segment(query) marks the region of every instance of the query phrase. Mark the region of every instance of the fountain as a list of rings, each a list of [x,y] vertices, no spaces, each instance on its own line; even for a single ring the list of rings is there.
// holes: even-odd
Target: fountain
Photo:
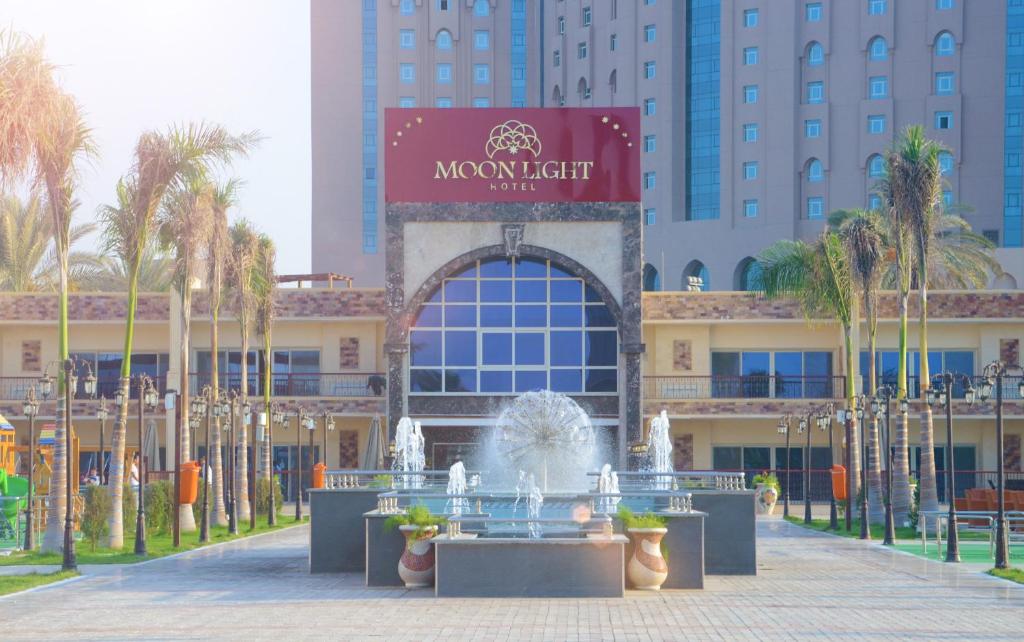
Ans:
[[[552,490],[584,490],[588,487],[587,473],[596,467],[595,457],[597,453],[596,435],[587,413],[568,396],[546,390],[524,393],[512,401],[499,414],[491,443],[491,471],[506,488],[510,487],[515,473],[522,470],[539,481],[539,488],[546,493]]]
[[[612,470],[610,464],[607,463],[602,466],[598,482],[598,493],[602,495],[608,494],[613,495],[619,493],[618,474]],[[597,503],[598,511],[605,513],[612,513],[616,512],[620,499],[619,497],[600,497]]]
[[[419,422],[414,422],[408,417],[402,417],[397,424],[395,438],[395,456],[392,469],[407,472],[414,472],[423,471],[425,467],[425,442]],[[403,475],[399,481],[402,488],[418,489],[422,487],[423,477],[419,475]]]
[[[528,499],[528,518],[531,520],[539,520],[541,516],[541,510],[544,499],[540,489],[536,486],[534,476],[531,474],[528,479],[528,484],[530,488]],[[529,521],[528,526],[529,538],[540,538],[542,535],[542,527],[540,523],[536,521]]]
[[[654,475],[653,489],[664,490],[671,489],[672,483],[671,473],[673,472],[671,430],[670,423],[666,411],[662,410],[660,414],[652,418],[646,444],[647,448],[647,461],[644,472],[667,473],[663,476]]]
[[[449,477],[446,492],[449,496],[456,495],[465,495],[467,491],[467,483],[464,462],[458,461],[449,468]],[[469,506],[468,498],[463,497],[453,497],[446,503],[445,512],[457,515],[461,515],[464,510],[468,510]]]

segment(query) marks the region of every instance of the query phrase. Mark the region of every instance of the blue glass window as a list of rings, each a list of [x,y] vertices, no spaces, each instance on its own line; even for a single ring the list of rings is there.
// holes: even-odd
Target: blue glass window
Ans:
[[[824,60],[824,53],[823,48],[819,43],[815,42],[808,47],[808,56],[807,58],[809,66],[818,66],[823,64]]]
[[[436,48],[443,50],[448,50],[452,48],[452,35],[446,30],[442,30],[437,34],[436,41]]]
[[[808,22],[817,22],[821,20],[822,16],[822,4],[819,2],[813,2],[805,4],[805,20]]]
[[[1024,88],[1018,78],[1024,71],[1024,3],[1016,0],[1006,3],[1005,61],[1006,75],[1004,97],[1005,107],[1004,148],[1004,200],[1002,245],[1006,247],[1021,247],[1024,243],[1024,218],[1019,197],[1024,185],[1018,160],[1024,152],[1024,138],[1021,134],[1021,113],[1024,109]]]
[[[935,56],[952,56],[955,51],[955,42],[953,36],[948,32],[943,32],[936,38],[935,45]]]
[[[363,63],[362,68],[362,99],[363,103],[362,124],[363,143],[362,154],[363,175],[362,186],[362,250],[364,254],[377,254],[377,181],[376,177],[377,159],[376,137],[378,124],[377,105],[377,2],[362,2],[362,26],[361,39]],[[403,1],[401,8],[403,14],[412,13],[413,8],[411,0],[407,2]]]
[[[744,87],[744,103],[749,104],[753,104],[757,103],[758,97],[758,85],[748,85]]]
[[[873,134],[883,134],[885,131],[886,116],[882,115],[868,115],[868,133]]]
[[[821,134],[821,119],[811,119],[804,121],[805,138],[818,138]]]
[[[884,38],[879,36],[872,39],[869,46],[869,56],[871,60],[885,60],[888,56],[888,51],[887,44]]]
[[[489,49],[489,31],[485,30],[478,30],[474,32],[474,45],[477,50],[485,50]]]
[[[686,114],[686,170],[684,191],[686,196],[684,215],[686,220],[699,220],[718,219],[720,215],[720,60],[721,0],[686,0]],[[743,65],[758,64],[758,51],[755,46],[743,50]]]

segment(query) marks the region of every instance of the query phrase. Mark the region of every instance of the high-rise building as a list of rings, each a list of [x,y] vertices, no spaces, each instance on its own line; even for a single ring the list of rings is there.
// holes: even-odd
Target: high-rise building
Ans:
[[[883,171],[882,154],[904,127],[920,123],[950,150],[941,159],[946,184],[943,199],[997,245],[1010,248],[1022,246],[1022,193],[1024,189],[1024,1],[932,0],[361,0],[354,2],[313,1],[313,268],[353,274],[361,284],[380,285],[383,273],[381,109],[392,106],[640,106],[643,116],[643,213],[645,225],[645,288],[685,290],[689,277],[699,277],[706,290],[746,289],[758,270],[753,256],[779,238],[811,238],[821,231],[831,210],[876,206],[880,199],[872,192]]]

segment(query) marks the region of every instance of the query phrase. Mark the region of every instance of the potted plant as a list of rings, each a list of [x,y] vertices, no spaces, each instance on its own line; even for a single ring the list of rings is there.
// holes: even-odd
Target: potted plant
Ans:
[[[755,489],[756,504],[759,513],[768,515],[772,514],[780,493],[780,485],[778,479],[774,474],[768,472],[755,475],[753,482]]]
[[[660,590],[668,575],[668,566],[662,551],[662,540],[667,531],[665,520],[650,512],[638,516],[625,506],[619,505],[618,515],[633,545],[633,553],[627,565],[627,577],[634,588],[642,590]]]
[[[431,514],[426,506],[419,504],[410,507],[405,513],[391,516],[385,521],[384,528],[390,530],[397,527],[406,539],[406,543],[398,564],[398,573],[408,589],[431,586],[434,580],[435,562],[434,549],[430,540],[436,535],[439,525],[444,522],[444,517]]]

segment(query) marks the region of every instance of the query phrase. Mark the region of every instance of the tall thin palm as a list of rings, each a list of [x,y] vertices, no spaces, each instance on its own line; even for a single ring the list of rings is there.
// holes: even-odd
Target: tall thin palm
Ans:
[[[276,291],[276,276],[275,272],[276,252],[273,240],[267,234],[261,234],[259,238],[259,249],[256,265],[255,293],[256,299],[256,316],[257,332],[263,337],[263,345],[265,369],[262,386],[266,436],[263,451],[263,474],[269,481],[269,495],[268,522],[271,526],[276,523],[276,509],[273,489],[276,482],[273,478],[272,455],[271,451],[273,422],[271,405],[272,383],[273,374],[272,328],[275,311],[274,299]]]
[[[868,328],[868,373],[866,393],[874,397],[877,387],[876,358],[878,305],[878,295],[886,259],[886,242],[883,224],[877,212],[858,210],[832,212],[828,223],[835,228],[844,240],[855,284],[860,291]],[[884,508],[881,502],[883,496],[881,482],[881,457],[878,420],[872,415],[867,435],[869,504],[871,521],[880,522],[884,520]]]
[[[210,382],[213,400],[219,397],[219,313],[223,298],[224,274],[229,241],[227,211],[237,204],[240,181],[232,179],[223,184],[214,187],[211,204],[211,224],[205,255],[207,270],[208,303],[210,314],[210,340],[211,348],[210,361],[211,365]],[[219,525],[227,525],[224,497],[224,481],[220,431],[217,425],[208,435],[213,482],[211,490],[214,496],[211,518],[212,522]]]
[[[857,302],[849,263],[842,240],[834,231],[826,229],[813,244],[800,241],[781,240],[766,248],[757,259],[762,268],[760,282],[761,289],[768,298],[792,298],[798,301],[808,321],[826,315],[840,323],[844,334],[845,393],[850,409],[854,408],[854,399],[852,325],[857,316]],[[850,452],[859,452],[857,429],[854,425],[849,440]],[[859,480],[859,462],[857,457],[851,457],[850,475],[852,480]],[[854,481],[854,496],[859,489],[859,483]]]
[[[160,215],[161,240],[164,247],[172,248],[174,255],[174,284],[181,301],[180,312],[180,326],[182,330],[180,345],[180,374],[181,408],[188,408],[190,390],[189,369],[193,283],[199,271],[200,251],[208,235],[210,226],[212,185],[202,177],[190,177],[169,191]],[[197,530],[191,504],[183,504],[179,506],[181,530],[192,532]],[[181,432],[181,451],[179,455],[179,463],[187,460],[191,449],[190,431],[183,428]]]
[[[230,250],[227,271],[231,294],[231,304],[239,324],[241,343],[240,403],[244,406],[248,404],[249,386],[248,360],[250,331],[256,306],[255,289],[257,259],[260,248],[259,235],[249,221],[243,218],[235,222],[230,229]],[[231,446],[236,449],[238,465],[234,469],[234,490],[239,519],[246,520],[250,519],[248,477],[248,439],[246,422],[240,413],[237,442]]]
[[[37,193],[31,193],[25,202],[14,196],[0,196],[0,290],[20,292],[56,291],[59,286],[59,269],[49,208]],[[89,252],[70,251],[68,257],[69,289],[87,288],[97,256]],[[72,225],[69,234],[69,242],[72,247],[97,228],[92,223]]]
[[[95,255],[87,257],[78,280],[79,287],[85,291],[108,292],[128,292],[130,267],[120,256]],[[137,281],[140,292],[166,292],[170,290],[174,278],[175,266],[175,259],[165,251],[158,242],[147,243],[141,257]]]
[[[205,175],[209,164],[230,161],[235,154],[246,154],[256,138],[251,133],[235,137],[219,126],[189,124],[183,127],[172,127],[166,134],[153,131],[143,133],[136,146],[134,163],[130,174],[118,182],[118,206],[101,208],[101,218],[106,222],[106,247],[121,256],[129,268],[128,308],[120,380],[120,388],[123,398],[129,398],[130,368],[138,290],[138,275],[144,249],[151,241],[157,226],[156,215],[166,193],[171,186],[187,178]],[[122,404],[113,429],[110,480],[112,496],[108,538],[110,547],[119,548],[123,545],[122,498],[124,475],[124,459],[128,404]]]
[[[38,133],[45,124],[46,112],[45,108],[60,91],[54,79],[54,67],[45,57],[42,41],[11,30],[0,30],[0,184],[8,188],[31,174],[35,167],[36,161]]]

